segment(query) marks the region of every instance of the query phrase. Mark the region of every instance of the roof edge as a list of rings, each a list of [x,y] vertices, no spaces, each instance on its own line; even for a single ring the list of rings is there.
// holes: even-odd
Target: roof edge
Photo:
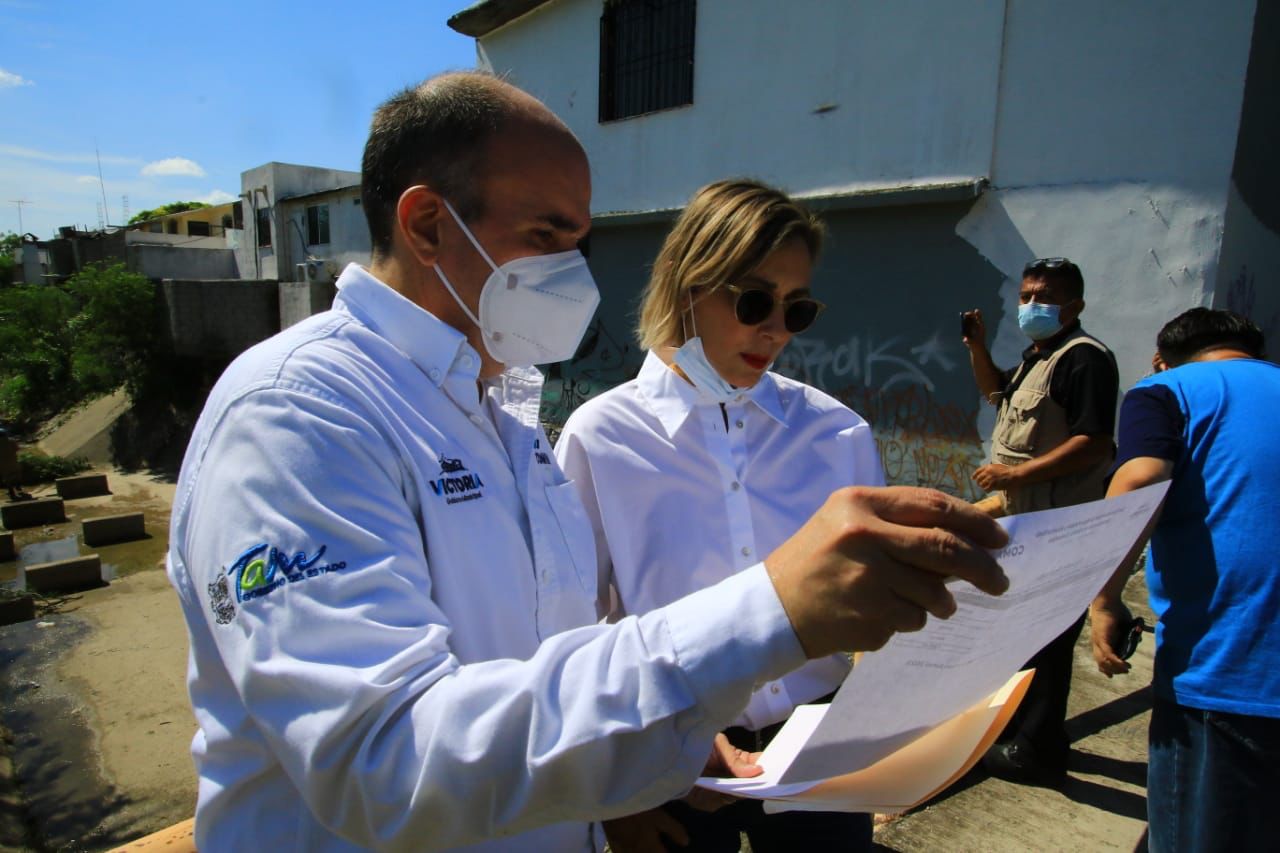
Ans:
[[[475,38],[480,38],[524,15],[553,0],[482,0],[473,5],[450,16],[447,20],[447,25],[458,33]]]
[[[810,195],[797,194],[793,197],[814,212],[831,212],[857,209],[945,203],[975,199],[990,185],[986,176],[964,180],[938,183],[869,188],[844,192],[829,192]],[[683,208],[674,207],[639,211],[600,212],[592,216],[593,227],[604,228],[668,222],[676,217]]]

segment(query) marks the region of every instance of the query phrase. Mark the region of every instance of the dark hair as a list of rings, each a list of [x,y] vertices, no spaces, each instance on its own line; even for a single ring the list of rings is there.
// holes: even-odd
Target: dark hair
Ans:
[[[396,206],[405,188],[424,183],[449,200],[464,221],[483,216],[479,177],[484,151],[489,138],[502,127],[513,111],[512,100],[497,77],[482,70],[445,73],[408,88],[386,100],[375,111],[362,159],[362,201],[375,256],[390,252],[396,219]]]
[[[1216,310],[1201,307],[1188,310],[1167,323],[1157,335],[1157,346],[1161,359],[1170,367],[1176,367],[1189,361],[1199,354],[1213,350],[1228,348],[1243,350],[1253,358],[1263,358],[1265,353],[1265,340],[1261,329],[1246,317],[1227,310]]]
[[[1037,259],[1025,265],[1022,278],[1044,283],[1059,290],[1069,301],[1083,298],[1084,284],[1082,274],[1078,266],[1065,257]]]

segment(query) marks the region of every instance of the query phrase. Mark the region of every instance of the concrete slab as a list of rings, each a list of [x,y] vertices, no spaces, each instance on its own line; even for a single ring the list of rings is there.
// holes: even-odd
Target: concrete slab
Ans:
[[[0,532],[0,562],[4,562],[16,560],[18,555],[15,544],[14,535],[12,532]]]
[[[141,511],[86,519],[82,523],[82,539],[86,546],[96,547],[102,545],[146,538],[144,515]]]
[[[0,520],[5,528],[10,530],[65,521],[64,501],[59,497],[49,497],[32,500],[11,502],[0,505]]]
[[[11,598],[0,599],[0,626],[9,625],[31,620],[35,618],[34,598],[30,594]]]
[[[56,490],[59,496],[66,500],[106,495],[110,494],[107,477],[105,473],[96,473],[60,478],[55,481]]]
[[[30,565],[25,568],[26,584],[28,589],[43,593],[89,588],[101,585],[101,561],[99,555],[91,554],[63,560]]]

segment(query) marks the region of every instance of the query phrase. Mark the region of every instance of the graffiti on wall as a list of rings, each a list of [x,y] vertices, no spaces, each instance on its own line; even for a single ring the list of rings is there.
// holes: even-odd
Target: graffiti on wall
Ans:
[[[1258,305],[1258,296],[1254,273],[1246,267],[1242,266],[1238,275],[1227,284],[1225,305],[1227,309],[1250,319],[1261,328],[1267,340],[1273,340],[1280,331],[1280,310],[1269,310]]]
[[[590,325],[575,355],[568,361],[551,365],[547,369],[540,413],[540,419],[553,445],[569,415],[580,405],[600,393],[635,377],[643,360],[643,353],[625,337],[612,333],[598,316]]]
[[[970,478],[972,472],[984,462],[981,439],[976,430],[977,408],[946,401],[945,397],[976,398],[966,360],[957,355],[956,344],[948,343],[937,330],[928,337],[917,341],[901,336],[854,335],[835,345],[821,338],[795,338],[775,367],[779,372],[820,387],[859,413],[870,423],[877,440],[888,483],[936,488],[968,500],[976,500],[984,494]]]
[[[932,487],[974,501],[984,494],[969,477],[984,462],[981,439],[976,431],[976,406],[949,402],[947,398],[976,399],[966,357],[938,331],[920,340],[899,336],[852,335],[838,344],[819,337],[795,337],[773,368],[780,373],[822,388],[863,416],[873,427],[888,483]],[[591,326],[573,359],[549,367],[542,403],[541,419],[553,443],[571,412],[588,399],[636,376],[644,354],[625,337],[614,334],[598,318]]]

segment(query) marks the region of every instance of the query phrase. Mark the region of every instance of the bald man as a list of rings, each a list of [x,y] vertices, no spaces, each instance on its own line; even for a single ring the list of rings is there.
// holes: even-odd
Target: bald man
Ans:
[[[717,735],[742,711],[755,685],[836,650],[876,649],[892,635],[954,612],[944,576],[957,575],[996,595],[1008,582],[984,548],[1002,545],[1004,533],[981,514],[939,493],[907,489],[839,491],[790,541],[740,575],[659,610],[612,625],[594,625],[595,575],[593,534],[574,488],[559,470],[538,421],[542,377],[532,366],[571,357],[599,298],[577,244],[590,228],[590,175],[585,153],[565,125],[528,94],[482,73],[454,73],[429,80],[391,98],[376,111],[363,159],[363,205],[372,236],[373,263],[344,270],[334,307],[249,350],[232,364],[211,393],[185,458],[173,513],[168,568],[191,632],[189,687],[199,727],[192,749],[200,781],[195,830],[199,849],[436,850],[472,845],[485,850],[590,850],[599,841],[592,822],[643,810],[685,793],[702,771],[752,775],[756,767]]]

